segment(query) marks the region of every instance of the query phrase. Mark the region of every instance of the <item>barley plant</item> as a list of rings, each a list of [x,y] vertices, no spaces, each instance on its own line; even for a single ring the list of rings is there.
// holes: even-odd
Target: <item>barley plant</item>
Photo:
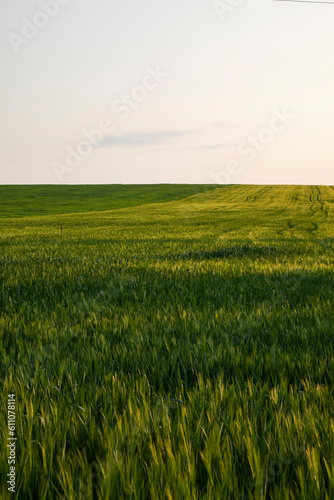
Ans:
[[[3,479],[8,473],[7,395],[16,394],[16,494],[9,492],[5,479],[1,484],[1,499],[144,499],[161,500],[222,499],[329,500],[334,498],[334,309],[334,188],[327,186],[239,186],[181,187],[147,186],[137,190],[119,186],[110,191],[104,187],[66,188],[1,188],[6,201],[1,209],[1,317],[1,402],[2,406],[0,466]],[[61,202],[47,205],[49,196],[57,197],[57,189]]]

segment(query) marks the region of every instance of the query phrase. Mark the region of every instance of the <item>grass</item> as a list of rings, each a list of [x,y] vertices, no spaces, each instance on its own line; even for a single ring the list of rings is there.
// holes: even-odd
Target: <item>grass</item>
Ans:
[[[70,499],[328,499],[334,498],[334,359],[333,310],[334,288],[334,188],[321,186],[228,186],[173,201],[105,211],[1,219],[1,368],[3,416],[7,413],[7,394],[16,393],[17,498]],[[6,446],[0,448],[0,469],[4,478],[8,471]],[[3,444],[9,435],[5,417],[0,423],[0,433]],[[0,490],[1,499],[11,498],[4,481]]]
[[[162,184],[160,185],[61,185],[29,186],[25,185],[15,186],[0,186],[0,198],[6,201],[0,205],[0,218],[7,217],[20,217],[34,215],[46,215],[110,210],[137,206],[150,203],[158,203],[182,199],[201,192],[216,189],[217,185],[174,185]]]

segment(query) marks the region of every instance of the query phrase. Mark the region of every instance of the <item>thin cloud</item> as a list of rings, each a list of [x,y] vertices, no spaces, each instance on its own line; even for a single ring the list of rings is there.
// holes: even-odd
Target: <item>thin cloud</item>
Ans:
[[[184,131],[171,130],[167,131],[145,132],[133,132],[125,134],[121,136],[113,136],[105,137],[101,143],[99,147],[130,147],[153,146],[157,144],[160,144],[167,140],[167,141],[191,135],[195,131]]]
[[[135,131],[121,135],[109,136],[105,137],[100,144],[100,147],[109,148],[149,147],[169,145],[172,144],[177,146],[179,140],[184,138],[191,139],[202,134],[207,134],[215,129],[220,128],[225,130],[230,129],[237,124],[227,122],[223,122],[219,123],[215,123],[202,129],[182,130]],[[189,145],[189,149],[216,149],[238,145],[238,143],[232,142],[223,142],[219,143],[198,145]],[[203,141],[203,136],[201,141]]]

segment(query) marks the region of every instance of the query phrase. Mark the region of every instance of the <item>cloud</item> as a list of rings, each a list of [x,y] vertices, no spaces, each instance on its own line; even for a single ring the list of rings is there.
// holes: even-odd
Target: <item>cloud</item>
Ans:
[[[102,147],[131,147],[152,146],[163,143],[166,141],[179,139],[179,138],[191,135],[196,132],[192,131],[185,131],[169,130],[167,131],[159,131],[133,132],[121,135],[122,136],[109,136],[104,138],[100,145]]]
[[[219,149],[239,145],[239,143],[231,141],[231,139],[219,142],[220,136],[220,132],[217,138],[217,131],[214,129],[223,129],[228,132],[237,125],[229,122],[220,122],[201,129],[173,130],[161,130],[155,131],[151,130],[143,131],[136,131],[120,135],[108,136],[104,138],[100,144],[100,147],[109,148],[128,148],[149,147],[170,145],[180,147],[179,140],[184,139],[189,140],[188,145],[182,144],[187,149]],[[206,139],[207,144],[203,144]],[[216,139],[216,142],[211,142]],[[200,141],[202,144],[198,144]]]

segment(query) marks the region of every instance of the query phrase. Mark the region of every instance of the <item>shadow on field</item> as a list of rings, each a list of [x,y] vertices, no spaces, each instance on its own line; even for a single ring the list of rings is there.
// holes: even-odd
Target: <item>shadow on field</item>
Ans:
[[[26,281],[23,277],[17,285],[5,288],[0,300],[0,310],[5,312],[8,306],[16,305],[17,310],[32,305],[36,311],[47,308],[49,311],[64,305],[68,307],[76,306],[83,301],[93,302],[98,306],[123,308],[129,306],[144,310],[148,307],[156,309],[167,304],[175,308],[196,306],[205,310],[241,305],[243,310],[251,308],[265,302],[273,305],[287,305],[296,307],[309,306],[312,299],[329,300],[334,290],[334,274],[324,269],[314,272],[295,269],[290,272],[269,271],[261,272],[252,271],[244,272],[240,275],[226,271],[223,275],[208,268],[186,266],[177,270],[149,268],[144,271],[141,263],[129,262],[126,267],[117,263],[103,267],[102,259],[90,267],[81,268],[80,262],[72,259],[58,261],[51,267],[47,279],[37,279]],[[238,251],[230,248],[228,252],[192,252],[180,254],[178,258],[190,259],[195,255],[203,259],[226,258],[239,256]],[[60,272],[64,262],[70,268],[76,266],[72,276]],[[257,252],[251,251],[251,256],[266,255],[260,247]]]
[[[316,272],[280,272],[262,274],[252,271],[239,275],[215,273],[208,269],[171,269],[148,268],[144,273],[141,265],[116,266],[112,268],[99,264],[96,269],[76,267],[73,275],[54,275],[53,279],[37,279],[5,290],[0,304],[5,316],[20,325],[21,334],[12,333],[3,338],[4,347],[15,362],[23,339],[27,349],[42,349],[40,356],[54,369],[54,353],[61,349],[62,357],[82,366],[89,366],[92,373],[102,378],[108,373],[116,373],[128,376],[146,375],[155,390],[174,391],[183,388],[190,388],[198,381],[198,375],[214,380],[223,372],[225,379],[252,378],[256,380],[279,380],[283,372],[289,380],[301,379],[310,373],[316,373],[318,383],[325,383],[332,370],[333,341],[331,307],[334,296],[334,274],[324,270]]]
[[[217,250],[204,251],[197,251],[183,252],[172,256],[176,259],[197,259],[218,259],[241,258],[247,257],[254,258],[265,257],[285,253],[281,250],[274,246],[262,246],[240,245],[233,245],[235,246],[225,248],[223,247]]]

